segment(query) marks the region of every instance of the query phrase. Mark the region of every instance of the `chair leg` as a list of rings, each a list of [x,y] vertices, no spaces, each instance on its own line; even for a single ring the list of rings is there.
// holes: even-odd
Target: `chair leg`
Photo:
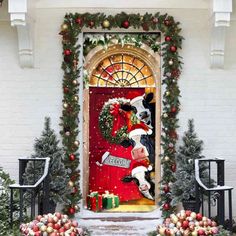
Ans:
[[[229,222],[230,226],[229,224],[229,230],[232,231],[233,222],[232,219],[232,190],[230,190],[229,189],[228,196],[229,200],[228,198],[229,204]]]
[[[10,227],[13,228],[13,190],[11,187],[10,192]]]

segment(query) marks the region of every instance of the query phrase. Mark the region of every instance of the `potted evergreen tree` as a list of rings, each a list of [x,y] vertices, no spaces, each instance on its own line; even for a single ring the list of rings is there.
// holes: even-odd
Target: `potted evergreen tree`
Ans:
[[[61,203],[66,202],[65,195],[70,191],[68,184],[69,180],[66,169],[62,161],[63,157],[63,150],[58,145],[59,141],[56,136],[55,131],[51,129],[50,124],[50,118],[46,116],[45,120],[44,129],[41,135],[41,137],[36,139],[34,146],[34,154],[31,155],[31,158],[43,158],[48,157],[50,158],[49,175],[49,180],[50,182],[48,191],[49,193],[49,197],[50,209],[48,209],[48,212],[55,212],[56,207],[57,203]],[[34,184],[42,175],[44,167],[44,163],[37,161],[35,162],[29,161],[26,168],[23,176],[24,184]],[[31,195],[29,190],[24,195],[26,202],[30,202]],[[40,189],[38,194],[42,195],[42,189]],[[42,203],[38,202],[40,208]],[[41,211],[42,214],[42,208]]]
[[[182,146],[180,146],[176,157],[177,167],[175,175],[176,181],[172,187],[172,192],[173,196],[172,205],[176,205],[181,201],[185,210],[194,210],[196,205],[195,182],[195,160],[200,159],[204,157],[201,153],[203,148],[203,141],[199,140],[194,130],[194,121],[189,119],[188,124],[188,130],[184,134],[182,139],[183,143]],[[200,169],[201,167],[201,179],[203,183],[209,186],[209,175],[205,164],[201,164]],[[199,204],[199,209],[195,209],[199,211],[200,206]]]

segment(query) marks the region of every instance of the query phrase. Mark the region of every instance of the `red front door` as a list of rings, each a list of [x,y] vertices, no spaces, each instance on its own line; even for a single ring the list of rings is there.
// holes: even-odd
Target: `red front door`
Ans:
[[[94,191],[98,191],[100,193],[104,193],[106,190],[119,196],[120,201],[125,201],[138,199],[142,198],[137,186],[134,182],[127,183],[123,183],[122,180],[123,177],[130,174],[131,170],[130,168],[123,168],[114,166],[106,165],[99,166],[96,162],[101,162],[102,156],[106,151],[112,151],[113,155],[131,160],[131,153],[132,147],[125,148],[120,145],[112,144],[103,138],[100,132],[99,127],[98,121],[99,115],[104,104],[107,101],[111,98],[117,98],[122,97],[127,98],[127,93],[133,92],[137,95],[143,95],[145,91],[144,88],[89,88],[89,116],[90,118],[89,125],[89,188],[90,192]]]

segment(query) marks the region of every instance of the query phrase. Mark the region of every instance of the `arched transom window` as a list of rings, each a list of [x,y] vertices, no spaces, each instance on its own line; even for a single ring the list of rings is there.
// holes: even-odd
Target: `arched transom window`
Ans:
[[[90,86],[103,87],[155,87],[155,79],[151,70],[147,64],[143,60],[139,58],[134,55],[126,53],[117,53],[108,56],[103,59],[92,71],[89,84]]]

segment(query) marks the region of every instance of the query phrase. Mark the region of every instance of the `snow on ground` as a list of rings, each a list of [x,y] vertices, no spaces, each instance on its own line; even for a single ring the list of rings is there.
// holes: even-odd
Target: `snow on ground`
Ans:
[[[129,235],[136,236],[146,236],[148,232],[154,231],[156,229],[157,225],[162,223],[161,214],[160,210],[156,210],[151,212],[141,213],[107,213],[103,212],[99,213],[95,213],[84,209],[81,213],[76,216],[76,218],[81,226],[86,227],[90,231],[92,236],[101,236],[99,235],[108,236],[125,236]]]

